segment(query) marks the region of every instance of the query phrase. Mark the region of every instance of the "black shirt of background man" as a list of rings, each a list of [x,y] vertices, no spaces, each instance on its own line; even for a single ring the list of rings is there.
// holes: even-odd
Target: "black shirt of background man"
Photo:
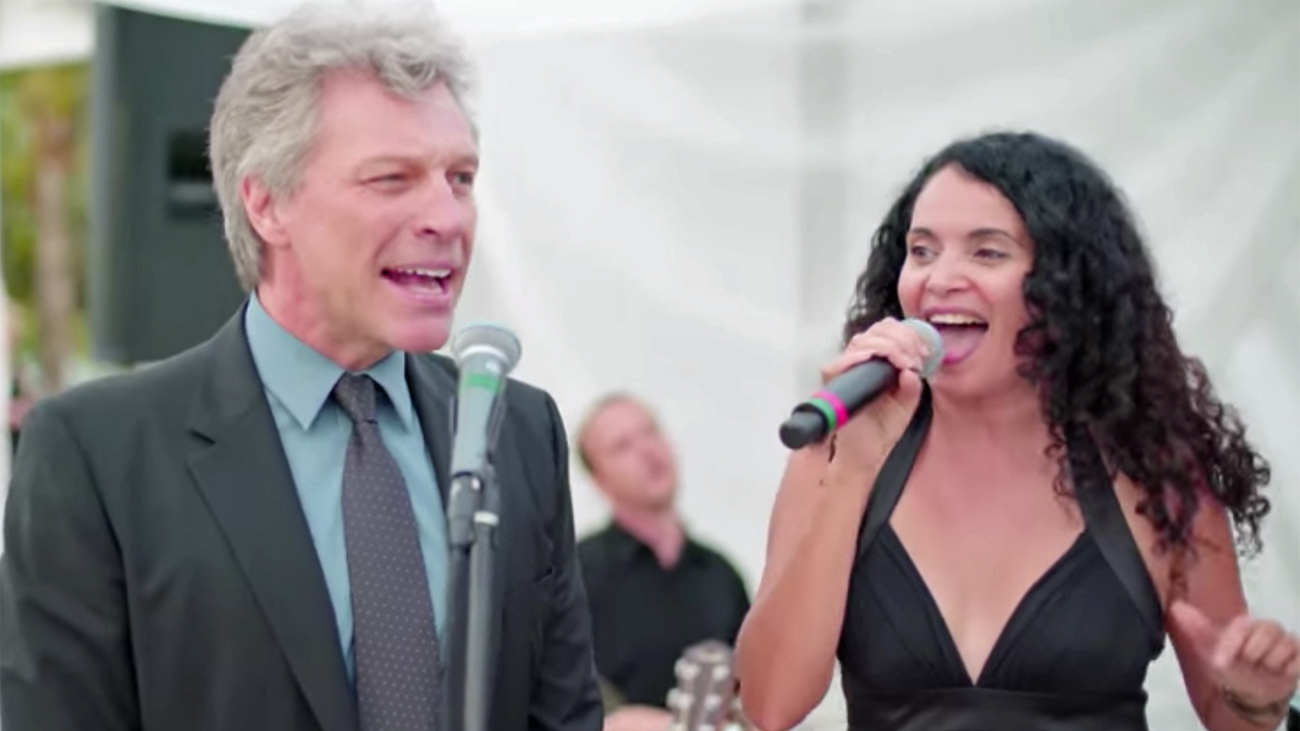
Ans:
[[[687,647],[705,640],[719,640],[733,645],[751,601],[740,576],[728,561],[716,552],[688,538],[679,561],[668,570],[662,567],[651,549],[614,524],[580,541],[577,547],[592,616],[596,670],[624,696],[626,703],[664,707],[667,695],[675,684],[674,665]]]

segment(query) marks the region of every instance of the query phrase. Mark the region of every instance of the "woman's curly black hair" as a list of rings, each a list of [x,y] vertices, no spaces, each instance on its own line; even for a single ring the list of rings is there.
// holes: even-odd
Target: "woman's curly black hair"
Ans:
[[[884,317],[902,318],[897,288],[913,206],[922,188],[935,173],[951,164],[998,189],[1016,207],[1034,243],[1034,263],[1022,286],[1031,323],[1018,334],[1015,352],[1026,360],[1020,374],[1041,388],[1044,416],[1053,434],[1049,453],[1062,463],[1055,489],[1068,495],[1065,434],[1078,427],[1092,434],[1111,468],[1130,476],[1146,493],[1139,510],[1158,530],[1160,549],[1190,548],[1199,490],[1209,489],[1230,511],[1240,549],[1249,555],[1260,548],[1259,527],[1271,507],[1259,489],[1270,481],[1270,466],[1245,440],[1243,425],[1232,409],[1217,400],[1201,361],[1181,353],[1172,325],[1172,313],[1159,294],[1151,259],[1120,192],[1090,160],[1064,143],[1031,133],[994,133],[954,142],[925,163],[887,214],[875,234],[867,267],[858,280],[843,333],[845,341]]]

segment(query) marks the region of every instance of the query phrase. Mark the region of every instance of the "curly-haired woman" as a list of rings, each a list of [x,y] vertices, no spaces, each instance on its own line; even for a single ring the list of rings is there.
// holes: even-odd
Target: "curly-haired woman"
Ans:
[[[887,359],[902,372],[897,389],[863,409],[828,441],[793,452],[773,508],[765,573],[738,643],[738,671],[746,715],[765,731],[793,727],[824,696],[838,657],[851,728],[875,731],[972,731],[988,729],[1059,731],[1146,730],[1144,682],[1149,664],[1170,637],[1193,703],[1207,729],[1277,729],[1300,675],[1300,643],[1277,623],[1250,616],[1241,589],[1236,550],[1257,551],[1269,471],[1230,409],[1218,401],[1200,364],[1180,351],[1148,254],[1120,193],[1096,166],[1066,144],[1032,134],[991,134],[954,143],[927,162],[884,218],[849,312],[843,354],[823,370],[828,379],[873,356]],[[902,318],[927,319],[942,335],[943,363],[925,384],[918,376],[928,345]]]

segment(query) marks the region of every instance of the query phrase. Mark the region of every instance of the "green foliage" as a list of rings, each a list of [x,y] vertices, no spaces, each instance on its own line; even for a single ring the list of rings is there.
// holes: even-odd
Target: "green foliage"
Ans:
[[[87,205],[88,201],[87,163],[89,142],[89,63],[77,63],[22,69],[0,73],[0,252],[3,256],[4,278],[9,296],[21,305],[27,317],[26,337],[21,349],[34,348],[37,336],[35,287],[37,232],[35,202],[35,183],[39,163],[38,128],[41,119],[51,117],[71,122],[74,142],[73,165],[68,181],[66,221],[77,301],[78,322],[74,324],[75,349],[81,351],[86,347],[84,320],[86,292]]]

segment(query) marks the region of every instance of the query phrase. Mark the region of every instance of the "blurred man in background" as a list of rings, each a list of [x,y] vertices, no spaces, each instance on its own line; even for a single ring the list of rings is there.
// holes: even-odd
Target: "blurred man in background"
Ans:
[[[678,481],[673,451],[649,410],[635,398],[619,393],[598,400],[576,432],[576,451],[595,485],[610,503],[613,521],[604,529],[578,542],[578,551],[593,621],[596,665],[609,691],[621,701],[606,720],[607,731],[664,731],[672,718],[665,709],[666,698],[675,683],[674,664],[688,646],[710,639],[733,644],[750,602],[743,580],[727,559],[688,536],[674,507]]]

